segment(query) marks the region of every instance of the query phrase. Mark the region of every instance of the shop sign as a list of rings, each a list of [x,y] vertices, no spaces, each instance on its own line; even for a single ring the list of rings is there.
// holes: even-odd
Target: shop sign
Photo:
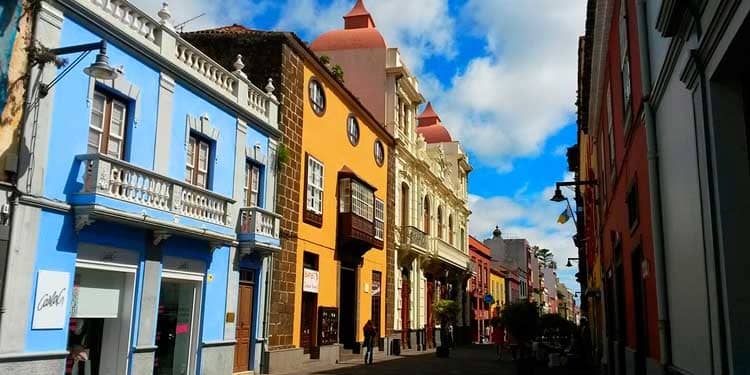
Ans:
[[[32,329],[63,329],[65,326],[65,321],[68,305],[67,301],[70,273],[66,272],[61,272],[41,270],[38,273],[35,295]]]
[[[318,293],[319,289],[319,271],[309,269],[305,268],[304,270],[303,287],[303,292]]]

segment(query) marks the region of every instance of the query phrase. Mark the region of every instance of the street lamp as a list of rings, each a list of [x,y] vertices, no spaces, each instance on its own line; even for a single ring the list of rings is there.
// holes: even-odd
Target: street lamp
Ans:
[[[562,193],[560,188],[558,187],[557,187],[553,196],[550,200],[554,202],[561,202],[567,200],[567,199]]]
[[[102,40],[98,42],[51,49],[48,51],[54,55],[62,55],[80,52],[89,52],[98,49],[99,51],[96,56],[94,62],[89,66],[83,69],[84,73],[92,78],[104,80],[113,80],[117,78],[119,74],[117,70],[110,65],[107,53],[107,45],[106,41]],[[56,77],[49,84],[41,84],[40,89],[40,96],[45,97],[50,89],[66,75],[74,67],[83,59],[82,55],[74,61],[72,65],[68,67]]]
[[[571,261],[575,260],[573,261],[579,261],[579,258],[567,258],[566,268],[567,267],[571,267],[573,266],[571,262]]]

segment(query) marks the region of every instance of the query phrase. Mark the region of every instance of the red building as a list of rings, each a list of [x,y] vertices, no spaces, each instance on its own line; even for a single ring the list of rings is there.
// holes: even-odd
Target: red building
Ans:
[[[491,267],[490,260],[491,260],[490,249],[472,236],[469,236],[469,251],[472,263],[474,264],[474,274],[469,281],[469,291],[471,299],[471,320],[472,340],[475,342],[481,342],[484,337],[489,341],[490,318],[491,303],[488,303],[484,297],[489,295],[489,287]]]
[[[591,2],[586,32],[579,51],[579,123],[578,145],[569,150],[569,163],[578,180],[595,180],[597,184],[579,188],[576,197],[579,209],[578,234],[581,259],[581,281],[586,282],[589,292],[585,296],[591,322],[605,322],[603,327],[592,327],[601,356],[610,374],[647,374],[657,367],[659,356],[656,287],[653,271],[653,248],[649,193],[649,178],[641,69],[637,23],[636,0],[614,0],[611,7],[596,8],[596,2]]]

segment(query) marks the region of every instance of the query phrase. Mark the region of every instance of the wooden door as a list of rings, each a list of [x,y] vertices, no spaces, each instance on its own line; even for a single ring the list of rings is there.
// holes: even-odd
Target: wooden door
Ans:
[[[234,361],[234,372],[249,371],[250,345],[250,339],[252,323],[253,303],[253,286],[249,284],[240,283],[239,288],[236,327],[236,339]]]
[[[402,314],[402,330],[401,335],[402,343],[402,347],[405,348],[409,347],[408,342],[409,338],[410,320],[410,281],[406,273],[402,280],[402,288],[401,292],[402,304],[401,308]]]
[[[435,285],[433,280],[427,279],[426,305],[426,322],[427,322],[425,332],[426,336],[427,346],[429,348],[433,347],[433,329],[435,324],[433,320],[432,313],[432,309],[434,301],[434,289]]]
[[[316,330],[315,329],[317,304],[317,294],[313,293],[303,292],[302,300],[301,345],[305,354],[308,354],[315,345]]]
[[[381,330],[380,331],[381,317],[381,286],[382,274],[378,271],[373,271],[372,276],[372,293],[371,314],[371,318],[375,329],[377,342],[379,341]]]

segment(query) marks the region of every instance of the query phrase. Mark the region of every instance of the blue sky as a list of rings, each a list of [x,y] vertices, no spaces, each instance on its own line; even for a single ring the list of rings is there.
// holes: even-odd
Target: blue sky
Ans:
[[[364,0],[389,47],[398,47],[410,68],[419,78],[423,94],[430,100],[453,136],[461,141],[475,169],[469,181],[471,208],[470,233],[482,240],[498,225],[507,237],[525,237],[532,244],[551,249],[559,265],[564,265],[567,257],[576,257],[576,251],[571,239],[575,229],[572,224],[558,225],[555,220],[565,206],[549,201],[555,181],[572,178],[567,171],[565,148],[575,143],[575,106],[578,37],[584,32],[585,0]],[[303,40],[311,41],[323,32],[343,27],[342,17],[354,4],[356,0],[226,0],[219,2],[196,0],[183,0],[169,4],[175,24],[202,13],[207,14],[187,25],[186,30],[237,23],[258,29],[295,31]],[[561,280],[573,290],[578,289],[572,277],[576,270],[562,267],[558,270]],[[155,15],[162,1],[134,0],[143,8]]]

